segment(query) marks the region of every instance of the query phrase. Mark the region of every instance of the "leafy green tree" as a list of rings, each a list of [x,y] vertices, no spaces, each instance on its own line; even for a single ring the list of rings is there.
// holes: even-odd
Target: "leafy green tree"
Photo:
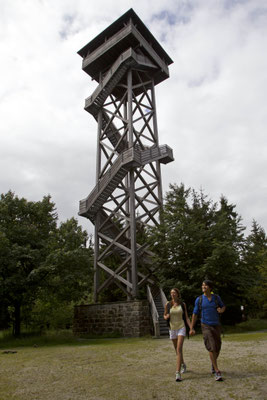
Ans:
[[[12,191],[1,195],[0,202],[0,299],[14,309],[14,334],[19,336],[21,323],[21,310],[22,306],[31,304],[34,300],[37,294],[40,283],[35,273],[47,257],[51,235],[55,232],[57,216],[54,204],[49,196],[44,197],[42,201],[34,202],[30,202],[23,198],[19,199]]]
[[[2,306],[12,311],[14,324],[14,335],[20,335],[21,321],[31,324],[33,320],[46,321],[44,317],[37,316],[38,312],[49,310],[50,320],[60,314],[56,310],[62,309],[60,315],[64,314],[64,310],[70,310],[74,302],[79,300],[92,289],[92,260],[93,254],[92,247],[87,234],[78,224],[77,220],[73,218],[57,226],[57,216],[54,204],[49,196],[44,197],[42,201],[30,202],[23,198],[18,198],[12,191],[1,195],[0,204],[0,297]]]
[[[34,304],[33,313],[31,317],[30,323],[36,327],[49,327],[60,328],[72,325],[73,309],[73,305],[89,295],[92,290],[93,274],[93,252],[91,240],[89,240],[87,232],[80,227],[75,217],[65,222],[61,223],[59,227],[54,233],[50,244],[49,253],[41,267],[35,273],[42,284],[40,286],[38,296]]]
[[[49,243],[51,244],[49,253],[41,268],[35,273],[46,276],[46,283],[44,287],[45,292],[51,294],[61,301],[78,301],[92,287],[93,273],[93,254],[92,245],[89,241],[87,232],[80,227],[75,217],[63,222],[53,235],[53,240]]]

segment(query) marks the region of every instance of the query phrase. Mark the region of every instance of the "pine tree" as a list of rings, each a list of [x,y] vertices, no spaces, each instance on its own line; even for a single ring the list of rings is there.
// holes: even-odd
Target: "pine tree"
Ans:
[[[183,184],[179,186],[170,184],[170,189],[167,193],[163,210],[161,216],[161,222],[160,226],[152,230],[150,238],[157,256],[155,262],[159,265],[158,274],[159,278],[166,292],[172,287],[178,287],[182,293],[183,299],[192,304],[194,300],[201,292],[201,284],[204,279],[208,278],[214,281],[216,290],[227,301],[239,304],[246,286],[246,281],[240,260],[240,253],[244,243],[243,227],[241,223],[241,218],[235,211],[235,205],[229,204],[225,197],[221,197],[219,205],[210,200],[202,191],[198,192],[190,188],[186,189]]]
[[[244,268],[246,269],[248,278],[247,287],[246,304],[247,312],[255,316],[258,314],[261,316],[267,316],[267,238],[264,230],[254,219],[253,221],[250,235],[247,237],[245,247],[243,253],[243,260]]]

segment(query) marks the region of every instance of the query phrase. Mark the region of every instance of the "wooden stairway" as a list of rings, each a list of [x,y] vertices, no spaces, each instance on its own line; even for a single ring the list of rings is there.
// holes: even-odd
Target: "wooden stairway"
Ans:
[[[89,218],[93,222],[96,214],[101,208],[108,198],[121,182],[132,167],[141,166],[158,160],[163,163],[167,163],[173,160],[172,150],[166,145],[156,147],[152,147],[142,151],[132,148],[125,151],[119,155],[114,163],[107,171],[99,181],[95,187],[88,196],[87,198],[80,201],[79,215]]]
[[[100,109],[103,105],[108,96],[109,96],[125,74],[129,67],[138,67],[138,69],[147,69],[156,68],[156,66],[151,62],[149,58],[145,57],[144,55],[138,54],[131,48],[130,48],[121,54],[112,66],[105,75],[104,79],[100,83],[91,96],[88,97],[85,102],[85,110],[93,115],[97,115]]]
[[[146,56],[138,54],[131,48],[130,48],[122,54],[121,54],[106,74],[91,96],[88,97],[85,101],[85,110],[92,114],[94,118],[98,121],[98,113],[107,98],[113,91],[122,79],[129,67],[138,67],[140,69],[157,68]],[[126,138],[122,138],[116,127],[110,119],[106,112],[102,109],[102,122],[103,128],[109,140],[119,153],[123,151],[127,146]]]
[[[147,293],[150,306],[151,313],[154,327],[154,333],[156,337],[166,336],[170,332],[166,322],[163,317],[164,313],[164,307],[167,301],[166,297],[162,289],[158,285],[154,284],[153,286],[147,286]]]
[[[164,313],[164,308],[165,304],[163,304],[162,299],[160,292],[159,292],[157,296],[154,297],[154,301],[159,315],[159,322],[160,332],[160,336],[164,336],[169,334],[169,328],[168,328],[166,320],[165,321],[163,317]]]

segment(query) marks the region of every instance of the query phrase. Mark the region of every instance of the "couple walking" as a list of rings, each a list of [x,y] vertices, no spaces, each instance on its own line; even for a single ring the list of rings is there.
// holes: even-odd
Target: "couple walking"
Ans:
[[[181,381],[181,373],[186,372],[186,366],[183,357],[183,347],[184,339],[188,331],[191,336],[195,334],[194,327],[198,317],[200,315],[202,332],[205,346],[209,353],[212,371],[215,375],[215,381],[222,381],[222,376],[218,366],[217,361],[221,347],[221,330],[219,318],[219,315],[225,311],[225,306],[219,296],[212,293],[212,289],[213,283],[209,280],[204,280],[202,284],[202,289],[203,295],[196,299],[191,322],[189,319],[186,306],[181,300],[179,291],[177,288],[173,288],[170,293],[171,295],[171,301],[165,304],[164,319],[168,321],[170,326],[170,339],[172,340],[177,356],[176,377],[176,381]]]

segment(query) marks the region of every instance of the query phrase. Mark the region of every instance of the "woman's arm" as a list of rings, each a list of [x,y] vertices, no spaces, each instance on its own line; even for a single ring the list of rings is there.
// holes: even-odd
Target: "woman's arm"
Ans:
[[[168,306],[167,308],[168,303],[166,303],[164,309],[164,316],[163,316],[165,320],[168,320],[170,318],[170,314],[168,312]]]
[[[184,302],[185,315],[188,327],[191,329],[191,322],[188,315],[186,304]]]

